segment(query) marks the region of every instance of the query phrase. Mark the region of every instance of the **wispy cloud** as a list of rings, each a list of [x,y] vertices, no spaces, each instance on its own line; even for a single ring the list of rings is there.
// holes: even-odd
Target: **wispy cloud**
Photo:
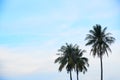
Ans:
[[[49,51],[43,52],[42,51],[40,52],[39,50],[37,51],[32,50],[34,49],[30,50],[26,50],[25,53],[23,49],[23,51],[20,51],[20,49],[9,48],[5,47],[0,47],[0,58],[1,70],[0,68],[1,74],[10,76],[11,74],[11,76],[16,75],[22,75],[31,74],[35,72],[43,73],[45,72],[54,71],[54,68],[50,68],[53,67],[54,61],[53,63],[54,59],[54,55],[53,54],[49,54],[47,55],[48,52],[51,52]],[[52,67],[47,67],[50,66]],[[39,55],[38,53],[39,51]],[[34,53],[34,57],[33,55]]]

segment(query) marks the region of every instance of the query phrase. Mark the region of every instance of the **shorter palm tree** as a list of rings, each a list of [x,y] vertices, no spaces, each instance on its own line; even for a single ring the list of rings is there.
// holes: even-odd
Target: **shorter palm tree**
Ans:
[[[57,54],[60,55],[55,61],[55,63],[59,63],[60,64],[59,69],[60,73],[65,66],[66,66],[66,69],[69,74],[70,72],[70,80],[72,80],[72,71],[74,66],[73,57],[73,51],[74,47],[71,43],[70,45],[66,43],[66,46],[62,46],[58,51],[63,53]]]
[[[66,65],[66,69],[69,74],[70,72],[70,80],[72,80],[72,70],[74,69],[76,71],[77,75],[77,80],[79,80],[78,76],[79,72],[81,72],[85,73],[87,70],[87,68],[89,64],[88,63],[88,59],[86,57],[82,57],[84,52],[86,51],[84,50],[79,49],[79,46],[75,44],[76,45],[68,44],[66,42],[66,46],[62,46],[58,51],[63,53],[58,54],[59,56],[55,61],[55,63],[59,63],[60,64],[59,69],[59,71],[63,71],[62,70]]]
[[[81,72],[85,73],[87,70],[88,65],[89,66],[88,62],[88,58],[84,57],[83,58],[83,53],[87,52],[86,51],[81,49],[80,50],[78,45],[75,49],[75,69],[77,76],[77,80],[79,80],[79,76],[78,78],[79,72]]]

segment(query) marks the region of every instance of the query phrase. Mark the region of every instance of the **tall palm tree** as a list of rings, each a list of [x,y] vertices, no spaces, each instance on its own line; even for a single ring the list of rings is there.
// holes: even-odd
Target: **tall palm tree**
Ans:
[[[67,44],[66,42],[66,45],[61,47],[58,51],[63,53],[57,54],[60,55],[55,61],[55,63],[59,63],[60,64],[59,69],[59,71],[63,71],[62,70],[66,65],[66,69],[69,74],[70,72],[70,80],[72,80],[72,71],[74,67],[73,55],[73,51],[75,44],[74,46],[71,44]]]
[[[75,49],[75,68],[77,76],[77,80],[79,80],[79,76],[78,78],[79,72],[81,72],[85,73],[87,70],[88,65],[89,66],[88,62],[88,58],[84,57],[83,58],[83,53],[87,51],[80,49],[79,49],[78,45]]]
[[[97,56],[96,55],[100,58],[101,70],[101,80],[103,80],[103,64],[102,59],[104,54],[107,54],[108,56],[108,51],[112,52],[111,51],[111,50],[109,46],[115,41],[115,38],[111,36],[111,33],[106,33],[106,31],[107,27],[106,27],[102,29],[101,25],[97,24],[94,26],[93,25],[93,30],[90,30],[85,39],[85,40],[89,41],[85,44],[87,45],[85,46],[90,45],[92,46],[90,54],[91,52],[93,56]]]

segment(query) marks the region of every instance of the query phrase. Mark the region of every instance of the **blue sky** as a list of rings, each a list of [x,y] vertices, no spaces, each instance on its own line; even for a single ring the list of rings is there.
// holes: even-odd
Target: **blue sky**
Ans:
[[[104,79],[109,80],[119,80],[120,78],[119,73],[120,75],[120,71],[118,70],[120,66],[119,59],[120,54],[120,50],[118,49],[120,45],[120,35],[119,37],[120,31],[120,25],[119,21],[120,15],[120,8],[119,4],[120,4],[119,0],[0,0],[0,58],[1,64],[0,62],[1,67],[0,70],[1,78],[3,78],[3,80],[58,80],[69,79],[69,75],[67,74],[65,70],[62,70],[64,71],[60,73],[56,70],[58,69],[58,65],[53,63],[56,57],[57,57],[56,54],[58,49],[67,42],[70,43],[76,44],[77,43],[80,47],[82,49],[86,49],[87,51],[88,52],[84,55],[89,58],[89,60],[90,66],[86,75],[80,74],[80,78],[83,80],[99,80],[100,74],[100,70],[99,59],[91,57],[89,54],[90,47],[84,47],[85,43],[84,39],[89,30],[93,28],[91,27],[96,24],[100,24],[104,27],[108,26],[108,32],[111,32],[116,39],[116,42],[111,46],[112,52],[112,54],[110,53],[109,57],[105,56],[103,60],[104,60]],[[76,76],[74,72],[73,73],[73,77],[76,78],[75,75]]]

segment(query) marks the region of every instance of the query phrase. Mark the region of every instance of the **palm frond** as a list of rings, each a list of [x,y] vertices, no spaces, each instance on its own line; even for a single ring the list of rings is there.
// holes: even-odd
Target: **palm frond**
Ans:
[[[56,63],[60,61],[61,61],[61,57],[58,57],[57,60],[56,58],[54,63]]]

